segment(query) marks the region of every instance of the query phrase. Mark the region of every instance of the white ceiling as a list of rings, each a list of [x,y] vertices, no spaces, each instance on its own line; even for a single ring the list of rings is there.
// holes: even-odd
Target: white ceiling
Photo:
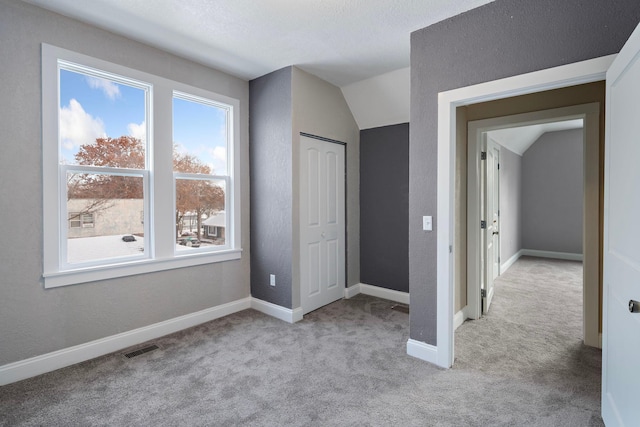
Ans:
[[[527,149],[545,133],[566,130],[583,128],[583,119],[577,119],[575,120],[567,120],[559,122],[548,123],[523,126],[501,129],[487,132],[487,135],[500,145],[507,148],[511,151],[522,156]]]
[[[295,65],[340,87],[409,66],[410,32],[493,1],[489,0],[179,0],[23,0],[30,3],[97,26],[249,80],[290,65]]]

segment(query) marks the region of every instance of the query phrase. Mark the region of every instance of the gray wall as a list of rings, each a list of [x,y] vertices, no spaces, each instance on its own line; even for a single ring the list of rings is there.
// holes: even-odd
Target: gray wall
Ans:
[[[288,308],[292,308],[292,272],[291,268],[292,252],[292,139],[292,93],[291,84],[292,68],[289,67],[250,81],[250,113],[251,203],[251,296]],[[276,274],[276,287],[269,286],[269,274]]]
[[[588,2],[580,0],[540,0],[533,2],[526,0],[499,0],[411,34],[411,93],[409,239],[409,274],[412,309],[410,316],[410,338],[437,345],[436,252],[437,232],[421,233],[421,216],[436,214],[437,166],[437,99],[439,92],[597,57],[617,53],[640,20],[640,3],[636,0],[596,0]],[[434,218],[434,226],[437,231],[438,218]]]
[[[544,133],[523,155],[522,160],[522,247],[526,249],[582,254],[583,236],[583,129]]]
[[[409,123],[394,125],[364,130],[360,132],[360,242],[361,246],[360,265],[360,276],[363,283],[409,293],[408,258],[408,246],[407,241],[408,229]]]
[[[249,274],[250,264],[249,222],[248,127],[248,83],[239,79],[147,46],[19,1],[0,0],[0,57],[2,61],[2,83],[0,87],[0,128],[2,132],[2,154],[0,158],[0,201],[3,219],[0,223],[0,236],[20,236],[2,245],[0,249],[0,365],[84,343],[250,296]],[[193,267],[45,290],[41,278],[43,270],[41,110],[41,42],[54,45],[220,93],[240,100],[240,148],[242,191],[242,247],[244,251],[241,260]]]
[[[511,258],[523,248],[522,243],[522,157],[501,145],[500,158],[500,169],[499,173],[500,197],[499,205],[500,213],[500,252],[501,264],[503,264]]]
[[[346,143],[347,185],[346,217],[347,225],[347,285],[356,283],[360,281],[359,268],[359,131],[340,89],[318,78],[295,67],[288,67],[250,82],[250,111],[252,203],[251,224],[252,255],[251,292],[254,297],[288,308],[300,307],[299,278],[299,133],[303,132],[336,140]],[[269,274],[276,274],[276,287],[269,286]]]

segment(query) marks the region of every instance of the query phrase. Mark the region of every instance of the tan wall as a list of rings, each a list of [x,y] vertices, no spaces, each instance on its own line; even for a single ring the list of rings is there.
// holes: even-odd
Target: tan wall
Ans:
[[[144,232],[144,225],[141,219],[141,213],[143,210],[143,199],[114,199],[109,201],[104,207],[97,209],[94,213],[94,227],[68,228],[68,238],[88,237],[125,234],[138,234]],[[68,212],[82,212],[86,207],[91,205],[92,200],[84,199],[72,199],[67,202]]]
[[[296,67],[292,67],[292,102],[293,178],[292,182],[293,202],[293,265],[292,269],[293,289],[292,297],[293,307],[300,307],[299,285],[300,281],[299,208],[299,179],[300,175],[299,154],[300,132],[303,132],[339,141],[346,143],[346,252],[347,263],[346,270],[346,285],[350,286],[360,282],[360,230],[359,183],[360,131],[339,88],[323,80]]]
[[[456,158],[455,181],[455,196],[454,254],[454,312],[456,313],[464,308],[467,304],[467,186],[467,129],[467,110],[465,106],[457,109],[456,128]]]
[[[466,106],[458,108],[458,119],[467,116],[463,126],[458,125],[457,151],[467,153],[467,122],[511,115],[591,103],[600,102],[600,121],[599,125],[600,141],[599,176],[599,226],[597,242],[599,264],[590,268],[599,278],[599,332],[602,328],[602,254],[604,183],[604,149],[605,89],[605,82],[596,82],[587,84],[498,100]],[[466,227],[458,224],[466,220],[466,188],[463,202],[462,185],[458,194],[458,182],[466,184],[466,159],[456,157],[456,163],[464,161],[465,167],[461,169],[458,163],[456,167],[456,217],[455,240],[457,247],[455,266],[455,293],[456,297],[455,304],[456,312],[466,305],[466,263],[460,263],[462,259],[466,260],[466,234]],[[464,282],[457,279],[465,277]],[[461,209],[464,203],[465,210]],[[465,240],[464,246],[460,243]]]

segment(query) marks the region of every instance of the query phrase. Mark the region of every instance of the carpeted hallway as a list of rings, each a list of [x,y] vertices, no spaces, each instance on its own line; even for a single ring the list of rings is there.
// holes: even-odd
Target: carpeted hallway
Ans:
[[[0,388],[0,426],[117,426],[240,425],[271,426],[391,426],[602,426],[600,415],[600,351],[581,346],[581,263],[523,257],[498,280],[491,312],[484,319],[463,324],[456,333],[456,362],[453,369],[443,370],[406,355],[409,320],[407,314],[391,309],[391,302],[363,295],[337,302],[308,315],[294,326],[251,310],[247,310],[155,341],[160,348],[128,360],[120,352]]]

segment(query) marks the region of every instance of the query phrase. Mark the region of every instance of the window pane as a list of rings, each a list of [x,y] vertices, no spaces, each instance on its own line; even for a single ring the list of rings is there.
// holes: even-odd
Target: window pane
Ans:
[[[225,245],[226,218],[225,213],[225,180],[191,179],[176,178],[176,223],[177,249],[182,250],[196,246],[200,247]]]
[[[61,68],[60,73],[59,137],[61,164],[69,164],[134,168],[145,168],[145,145],[147,140],[146,111],[146,90],[105,78],[68,70]]]
[[[227,143],[228,137],[227,120],[228,110],[222,107],[179,97],[173,97],[173,131],[174,153],[174,172],[197,173],[213,175],[227,175]]]
[[[74,172],[67,172],[67,206],[68,218],[67,241],[67,263],[88,262],[126,256],[142,255],[144,251],[144,227],[140,212],[144,210],[143,187],[143,176],[123,176],[108,174],[89,174]],[[133,236],[134,241],[130,238],[123,239],[124,236]]]

